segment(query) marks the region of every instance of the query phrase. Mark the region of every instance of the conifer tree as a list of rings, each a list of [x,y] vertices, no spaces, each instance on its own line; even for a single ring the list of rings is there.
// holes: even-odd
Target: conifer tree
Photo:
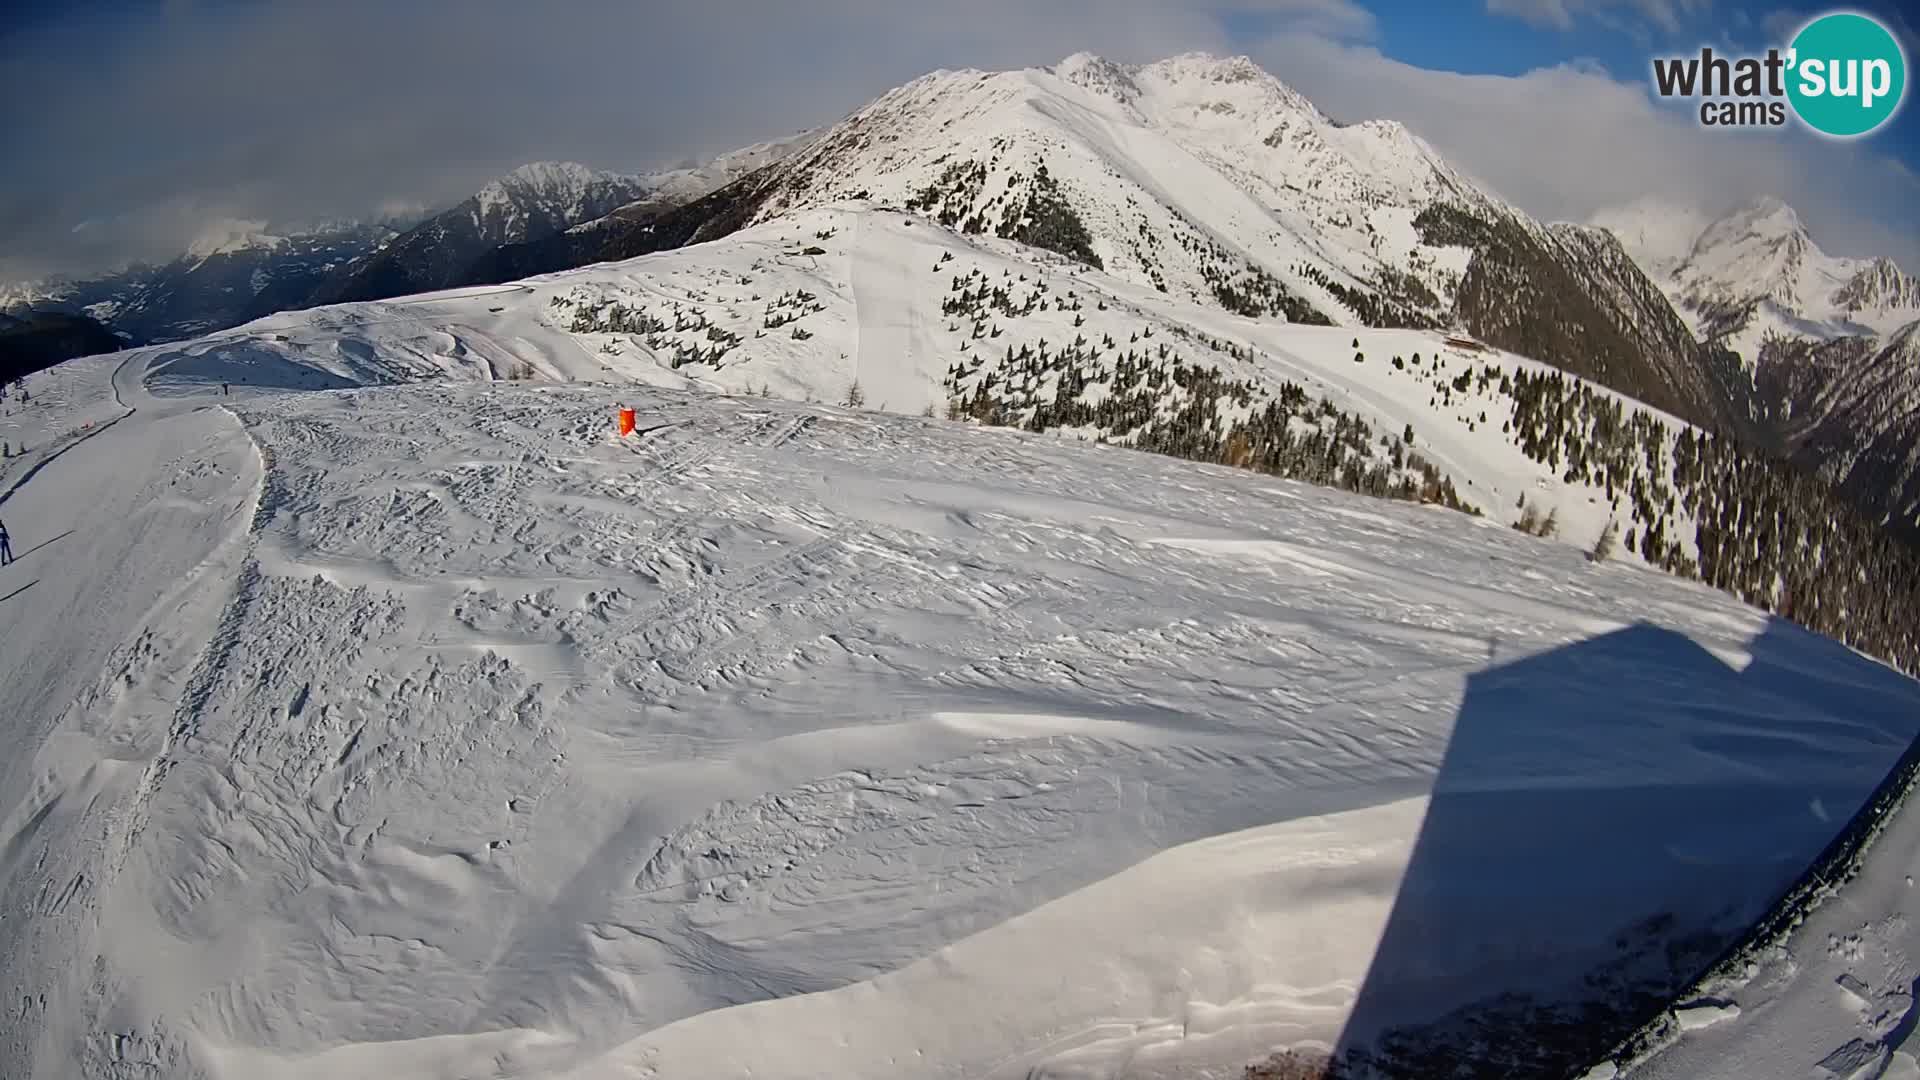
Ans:
[[[1617,522],[1610,517],[1589,553],[1591,561],[1599,562],[1608,560],[1614,552],[1619,530]]]

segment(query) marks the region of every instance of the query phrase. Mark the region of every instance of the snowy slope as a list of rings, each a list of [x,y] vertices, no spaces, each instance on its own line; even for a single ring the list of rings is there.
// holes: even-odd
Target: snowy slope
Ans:
[[[116,353],[75,359],[27,376],[0,393],[0,442],[5,444],[6,456],[0,459],[0,492],[8,491],[40,462],[73,442],[90,435],[95,428],[119,420],[128,410],[114,394],[110,374],[125,359]]]
[[[1577,477],[1523,454],[1512,430],[1515,402],[1499,390],[1502,375],[1551,375],[1551,365],[1451,343],[1440,332],[1302,326],[1231,314],[1010,242],[963,235],[926,220],[857,203],[804,211],[708,244],[516,283],[280,315],[195,343],[186,351],[278,365],[291,360],[317,380],[384,381],[447,374],[473,378],[630,379],[653,385],[839,403],[857,382],[868,409],[939,415],[986,383],[1039,402],[1055,401],[1059,376],[1034,376],[1006,358],[1012,350],[1082,343],[1109,367],[1124,353],[1176,359],[1246,381],[1256,396],[1245,405],[1222,403],[1221,417],[1243,416],[1294,389],[1371,425],[1366,451],[1383,464],[1410,425],[1415,435],[1402,451],[1424,457],[1455,485],[1465,503],[1504,522],[1518,518],[1520,498],[1559,515],[1565,541],[1589,546],[1611,516],[1630,525],[1626,488]],[[953,308],[960,294],[984,285],[1007,291],[1007,304],[964,315]],[[1687,427],[1680,421],[1602,390],[1597,392],[1664,428],[1666,445]],[[1679,550],[1691,550],[1693,527],[1682,509],[1667,521]],[[1183,394],[1170,386],[1155,407],[1162,418],[1178,412]],[[1109,430],[1066,427],[1066,434],[1123,439]]]
[[[1182,302],[1295,324],[1416,328],[1460,326],[1492,344],[1533,356],[1702,424],[1724,417],[1726,404],[1704,372],[1698,344],[1659,290],[1624,256],[1596,270],[1586,251],[1476,185],[1403,127],[1385,120],[1340,125],[1248,59],[1195,53],[1135,67],[1080,53],[1050,68],[999,72],[937,71],[882,95],[786,157],[694,202],[575,235],[537,252],[508,252],[483,280],[503,281],[599,261],[618,261],[723,237],[739,229],[854,200],[922,214],[969,236],[990,236],[1044,249]]]
[[[1691,1078],[1718,1080],[1759,1075],[1790,1075],[1907,1080],[1920,1076],[1920,1045],[1911,1040],[1920,1011],[1920,902],[1914,883],[1920,871],[1920,805],[1910,801],[1891,821],[1872,848],[1860,874],[1814,910],[1785,941],[1755,957],[1734,978],[1712,986],[1714,1023],[1689,1029],[1623,1075],[1640,1080]]]
[[[1526,1056],[1508,1075],[1548,1074],[1610,1028],[1592,1013],[1647,1003],[1759,911],[1821,846],[1915,733],[1916,684],[1698,586],[1542,543],[1487,521],[1057,438],[788,402],[627,386],[476,383],[301,391],[320,371],[381,373],[349,343],[386,304],[336,310],[337,350],[312,336],[154,348],[74,369],[133,412],[59,454],[0,505],[24,558],[0,573],[0,708],[12,752],[0,777],[0,982],[9,993],[0,1075],[263,1077],[333,1076],[1167,1077],[1237,1068],[1285,1045],[1362,1052],[1382,1030],[1444,1048],[1468,1033]],[[432,322],[499,294],[421,300],[419,324],[383,326],[426,358]],[[1557,1008],[1587,1010],[1589,1035],[1541,1037]],[[640,410],[634,438],[609,434],[616,404]],[[223,400],[211,380],[251,375]]]

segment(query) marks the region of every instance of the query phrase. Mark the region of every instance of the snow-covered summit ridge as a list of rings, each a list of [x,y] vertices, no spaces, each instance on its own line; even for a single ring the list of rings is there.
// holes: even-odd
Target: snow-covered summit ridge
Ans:
[[[1377,315],[1355,307],[1377,302],[1421,307],[1411,324],[1444,320],[1470,251],[1428,245],[1412,222],[1439,200],[1517,221],[1522,216],[1459,172],[1403,126],[1386,120],[1341,126],[1248,58],[1190,52],[1143,65],[1078,52],[1049,67],[1010,71],[940,70],[878,96],[783,163],[764,187],[750,220],[769,223],[799,210],[853,199],[922,210],[955,229],[1014,236],[1039,212],[1066,218],[1052,234],[1084,236],[1074,257],[1129,280],[1204,303],[1241,304],[1217,299],[1223,289],[1258,288],[1267,298],[1265,317],[1359,325]]]
[[[482,187],[474,196],[483,214],[529,199],[560,207],[581,203],[597,189],[618,185],[640,188],[646,186],[640,177],[599,171],[575,162],[549,161],[524,164]]]
[[[261,220],[237,219],[225,219],[208,224],[190,245],[186,254],[189,259],[204,259],[217,255],[255,249],[277,249],[288,244],[288,238],[268,231],[268,222]]]
[[[1770,304],[1785,316],[1816,323],[1859,321],[1856,325],[1835,327],[1838,333],[1857,332],[1862,328],[1886,332],[1920,315],[1920,282],[1885,256],[1869,258],[1834,256],[1821,248],[1796,210],[1779,197],[1768,195],[1751,199],[1716,218],[1649,198],[1595,215],[1591,223],[1614,232],[1631,253],[1685,308],[1699,309]]]
[[[1138,68],[1117,63],[1089,52],[1079,52],[1071,55],[1050,69],[1054,75],[1076,86],[1123,101],[1131,101],[1140,91],[1135,78]]]
[[[692,200],[760,168],[766,167],[803,150],[819,137],[823,129],[815,128],[777,139],[768,140],[732,150],[705,161],[685,161],[669,169],[648,173],[640,178],[649,188],[648,198],[665,198],[673,200]]]

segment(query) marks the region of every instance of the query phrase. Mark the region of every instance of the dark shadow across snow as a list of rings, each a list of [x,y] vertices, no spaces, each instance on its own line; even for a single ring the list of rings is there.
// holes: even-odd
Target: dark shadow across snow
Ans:
[[[1580,1070],[1657,1013],[1787,890],[1870,795],[1920,729],[1920,684],[1828,640],[1773,618],[1739,671],[1683,635],[1642,623],[1472,675],[1412,858],[1334,1059],[1341,1076],[1560,1078]]]
[[[304,363],[287,354],[256,343],[242,341],[166,352],[151,362],[146,379],[150,390],[158,396],[218,393],[223,382],[232,392],[336,390],[356,387],[363,384],[316,366]]]
[[[69,529],[49,538],[43,540],[31,547],[16,551],[13,555],[12,562],[17,563],[71,535],[73,530]]]

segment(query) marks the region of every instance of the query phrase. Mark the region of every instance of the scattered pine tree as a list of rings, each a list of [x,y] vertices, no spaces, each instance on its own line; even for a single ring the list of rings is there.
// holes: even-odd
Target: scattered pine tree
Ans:
[[[1619,528],[1616,520],[1609,518],[1589,553],[1590,560],[1596,562],[1606,561],[1612,556],[1618,539]]]

